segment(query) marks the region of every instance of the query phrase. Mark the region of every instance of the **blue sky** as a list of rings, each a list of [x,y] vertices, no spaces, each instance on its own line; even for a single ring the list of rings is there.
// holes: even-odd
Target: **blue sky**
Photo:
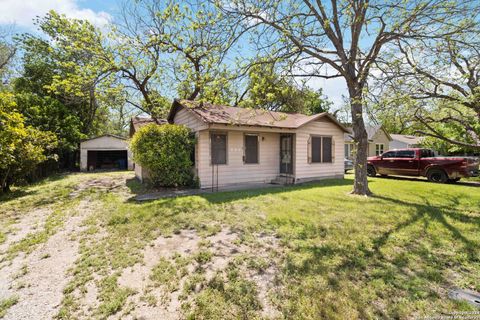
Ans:
[[[101,27],[113,21],[116,14],[118,13],[120,5],[124,0],[0,0],[0,26],[10,25],[13,24],[17,32],[35,32],[35,28],[33,24],[33,19],[37,16],[42,16],[50,10],[54,10],[67,16],[72,18],[87,19],[96,25]],[[342,94],[347,94],[345,81],[341,78],[327,80],[323,79],[313,79],[308,83],[313,89],[323,88],[324,92],[334,103],[337,108],[342,104]]]

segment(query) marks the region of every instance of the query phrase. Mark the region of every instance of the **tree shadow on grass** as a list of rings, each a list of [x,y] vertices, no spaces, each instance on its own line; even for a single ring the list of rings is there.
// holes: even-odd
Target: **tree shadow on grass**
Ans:
[[[23,188],[19,188],[10,192],[2,194],[0,194],[0,203],[5,203],[9,202],[13,200],[19,199],[25,196],[31,195],[36,193],[36,191],[31,190],[27,190]]]
[[[31,189],[35,187],[46,183],[51,182],[57,181],[63,179],[68,173],[57,173],[48,177],[42,178],[35,182],[30,184],[22,184],[13,186],[12,191],[5,193],[0,193],[0,203],[5,203],[30,195],[38,194],[36,190]]]
[[[447,289],[459,284],[451,276],[451,272],[460,272],[467,266],[477,265],[480,261],[479,243],[468,238],[462,230],[455,222],[471,224],[480,230],[480,217],[461,213],[456,207],[460,204],[457,198],[452,197],[449,204],[444,206],[433,205],[429,200],[424,198],[421,204],[377,195],[376,199],[413,209],[407,219],[394,225],[371,240],[359,240],[360,242],[351,246],[347,243],[339,244],[334,241],[321,241],[316,244],[306,242],[293,248],[293,256],[287,256],[284,272],[288,274],[293,282],[313,277],[320,277],[327,281],[326,289],[335,292],[343,290],[345,283],[352,284],[361,291],[365,288],[372,293],[374,298],[388,301],[393,305],[397,298],[404,299],[413,305],[417,300],[426,299],[433,303],[439,299],[447,299],[441,292],[447,293]],[[457,263],[454,257],[448,254],[434,254],[442,248],[431,249],[432,239],[427,230],[430,223],[438,223],[460,245],[453,254],[463,261]],[[377,309],[375,304],[371,306],[379,317],[394,317],[394,311],[388,309]],[[351,295],[356,293],[342,291],[338,295]],[[442,229],[434,229],[438,236],[442,236]],[[414,227],[412,232],[403,233],[406,228]],[[303,257],[299,262],[295,255]],[[402,232],[400,239],[395,236]],[[383,250],[386,246],[390,247],[388,251]],[[421,233],[422,223],[425,233]],[[376,287],[381,282],[383,286]],[[393,247],[388,246],[389,242]]]
[[[473,224],[478,228],[480,228],[480,217],[474,217],[461,214],[450,206],[438,206],[432,205],[428,199],[423,198],[424,204],[413,203],[388,197],[377,195],[376,198],[403,206],[413,208],[416,210],[412,217],[406,221],[398,225],[393,229],[385,233],[380,237],[374,240],[374,247],[375,251],[379,251],[382,246],[388,241],[390,235],[415,223],[420,219],[424,219],[429,222],[438,222],[451,233],[452,237],[459,241],[463,244],[464,248],[467,253],[470,260],[475,261],[480,261],[478,244],[470,240],[462,234],[459,229],[447,221],[446,216],[456,221]],[[450,200],[455,207],[459,205],[458,199],[452,198]]]

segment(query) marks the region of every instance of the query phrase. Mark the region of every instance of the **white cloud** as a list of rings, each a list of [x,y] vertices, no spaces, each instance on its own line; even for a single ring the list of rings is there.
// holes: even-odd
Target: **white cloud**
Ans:
[[[69,18],[85,19],[97,26],[102,27],[109,23],[112,19],[111,15],[104,11],[96,12],[90,9],[82,8],[78,7],[77,0],[0,0],[0,25],[5,24],[14,24],[20,27],[31,28],[33,27],[33,19],[38,16],[43,17],[49,10],[54,10],[60,14],[64,14]]]

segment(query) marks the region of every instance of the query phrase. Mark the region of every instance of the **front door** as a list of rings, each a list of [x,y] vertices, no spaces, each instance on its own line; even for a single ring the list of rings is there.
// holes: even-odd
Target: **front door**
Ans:
[[[283,135],[283,133],[280,137],[280,173],[287,174],[292,174],[293,172],[293,135],[291,134],[287,134]]]

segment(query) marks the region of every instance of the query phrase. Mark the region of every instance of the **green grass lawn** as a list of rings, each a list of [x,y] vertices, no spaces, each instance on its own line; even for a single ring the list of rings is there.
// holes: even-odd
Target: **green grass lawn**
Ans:
[[[182,292],[184,316],[194,319],[261,318],[257,284],[246,276],[244,270],[251,268],[261,269],[274,263],[277,271],[274,281],[276,290],[272,290],[268,298],[282,317],[293,319],[337,319],[412,318],[473,310],[472,306],[447,298],[448,289],[456,287],[480,291],[480,187],[376,178],[370,179],[370,187],[375,196],[368,198],[350,195],[353,175],[346,175],[346,180],[330,180],[298,186],[237,192],[228,192],[159,200],[143,203],[128,200],[114,192],[93,192],[86,190],[72,201],[67,196],[78,181],[93,175],[71,175],[55,179],[21,190],[18,197],[0,202],[0,214],[10,218],[13,208],[18,213],[40,205],[54,205],[52,219],[60,215],[58,204],[49,199],[56,198],[64,209],[85,197],[96,203],[98,210],[87,219],[85,231],[80,239],[80,257],[72,271],[72,280],[65,290],[59,318],[69,318],[79,310],[77,296],[96,275],[100,304],[94,315],[100,318],[116,313],[128,313],[130,308],[126,302],[132,292],[116,283],[123,269],[142,261],[142,249],[159,236],[172,236],[184,230],[194,229],[203,239],[228,227],[240,235],[238,242],[254,249],[237,259],[233,259],[224,270],[207,282],[200,266],[213,258],[207,242],[189,257],[161,260],[151,275],[151,279],[173,291],[182,277],[188,277]],[[61,226],[58,222],[46,225],[48,233],[10,247],[9,257],[20,251],[28,252]],[[279,244],[268,248],[267,258],[256,256],[255,247],[263,245],[257,235],[263,233],[277,237]],[[181,271],[192,262],[199,266],[190,276]],[[93,238],[101,229],[109,235],[99,239]],[[154,300],[148,292],[144,296],[145,301]],[[5,228],[9,219],[1,219]],[[198,283],[200,290],[193,290]]]

